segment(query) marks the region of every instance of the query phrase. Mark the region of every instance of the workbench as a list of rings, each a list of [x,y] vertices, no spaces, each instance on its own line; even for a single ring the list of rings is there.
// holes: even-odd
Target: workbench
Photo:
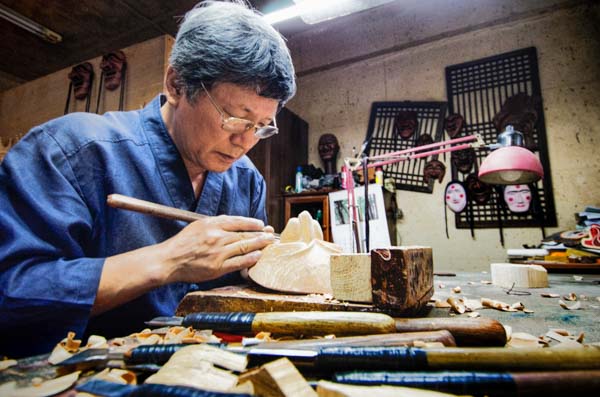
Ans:
[[[482,283],[481,281],[491,281],[491,274],[487,272],[461,272],[452,277],[446,276],[434,276],[434,286],[435,292],[433,298],[445,301],[449,296],[462,297],[470,299],[488,298],[502,301],[509,304],[522,301],[526,309],[533,310],[533,313],[515,312],[506,312],[488,308],[477,309],[481,316],[491,318],[511,327],[513,332],[523,332],[538,336],[543,335],[553,328],[567,329],[572,334],[585,333],[584,343],[600,342],[600,328],[597,321],[600,316],[600,301],[596,298],[600,297],[600,274],[584,274],[548,273],[549,288],[515,288],[507,295],[507,288]],[[559,304],[557,300],[561,299],[569,305],[575,303],[567,301],[562,297],[574,292],[581,302],[581,310],[565,310]],[[435,308],[428,313],[429,317],[447,317],[450,309]],[[559,294],[561,298],[543,298],[541,293],[552,293]],[[516,291],[525,291],[531,295],[514,295]],[[461,292],[456,294],[452,290],[455,286],[460,286]],[[574,276],[582,277],[581,281],[576,281]]]

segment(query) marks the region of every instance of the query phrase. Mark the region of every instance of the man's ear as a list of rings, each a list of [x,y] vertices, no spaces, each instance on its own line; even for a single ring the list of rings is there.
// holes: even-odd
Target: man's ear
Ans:
[[[164,85],[165,87],[165,93],[167,100],[171,105],[176,106],[185,94],[183,89],[178,81],[177,74],[170,64],[166,72]]]

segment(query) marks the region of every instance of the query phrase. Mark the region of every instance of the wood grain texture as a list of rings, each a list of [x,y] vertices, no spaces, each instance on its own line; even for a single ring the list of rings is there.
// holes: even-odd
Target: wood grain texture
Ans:
[[[287,312],[257,313],[252,323],[252,332],[266,331],[278,335],[327,335],[331,334],[340,335],[365,335],[391,333],[395,332],[396,328],[394,319],[387,315],[378,313],[334,312]]]
[[[380,308],[419,308],[425,306],[433,294],[433,268],[432,249],[428,247],[407,246],[403,247],[392,247],[388,249],[375,249],[371,251],[371,281],[373,304]]]
[[[548,288],[548,277],[547,270],[543,267],[539,265],[528,265],[505,263],[493,263],[490,265],[491,269],[492,284],[503,287],[509,288],[513,287],[522,288]]]
[[[331,284],[333,292],[333,296],[337,299],[345,301],[367,303],[372,303],[371,272],[371,258],[370,254],[334,254],[330,256],[331,278]]]
[[[241,375],[239,381],[241,383],[249,381],[253,384],[255,394],[260,396],[269,397],[312,397],[317,395],[293,364],[286,358],[281,358],[262,366],[258,369]]]

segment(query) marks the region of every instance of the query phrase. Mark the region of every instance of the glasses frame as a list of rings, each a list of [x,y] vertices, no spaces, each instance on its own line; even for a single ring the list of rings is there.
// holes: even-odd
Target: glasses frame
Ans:
[[[203,82],[201,82],[201,86],[210,102],[220,115],[221,117],[221,128],[230,133],[237,134],[241,134],[254,128],[254,136],[260,139],[265,139],[278,134],[279,130],[276,123],[276,118],[273,118],[273,125],[269,125],[261,127],[257,126],[256,123],[246,119],[230,116],[220,107],[212,97],[206,88]],[[244,131],[238,131],[233,128],[231,124],[246,124]]]

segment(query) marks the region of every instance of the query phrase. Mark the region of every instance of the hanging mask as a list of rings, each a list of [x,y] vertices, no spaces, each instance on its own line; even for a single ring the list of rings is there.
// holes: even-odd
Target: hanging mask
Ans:
[[[460,134],[463,128],[464,123],[464,119],[462,115],[458,114],[451,114],[447,116],[444,122],[444,128],[446,132],[450,138],[454,138]]]
[[[503,196],[504,196],[504,200],[509,210],[514,213],[523,213],[528,211],[532,200],[532,196],[531,191],[529,186],[524,184],[525,185],[511,185],[505,186]]]
[[[475,161],[476,155],[475,151],[472,147],[467,149],[455,151],[451,153],[451,161],[455,168],[462,173],[465,174],[469,173],[471,170]]]
[[[123,80],[126,67],[127,64],[125,54],[121,51],[116,51],[103,56],[100,66],[104,75],[104,87],[108,90],[112,91],[118,88]]]
[[[74,91],[74,97],[79,100],[86,99],[90,94],[92,83],[94,73],[92,63],[87,62],[74,66],[68,76],[71,81]]]
[[[500,111],[496,114],[492,120],[498,133],[504,132],[507,125],[512,125],[515,130],[523,133],[526,148],[533,148],[535,144],[533,135],[538,117],[536,109],[540,99],[529,96],[525,93],[519,93],[505,100]]]
[[[462,183],[457,181],[451,181],[446,185],[445,194],[445,202],[447,207],[451,210],[456,213],[460,213],[466,208],[467,204],[467,195],[466,190]]]
[[[431,160],[425,165],[424,170],[424,181],[428,184],[430,180],[437,180],[441,183],[445,175],[446,170],[445,165],[441,162],[437,160]]]
[[[403,140],[409,139],[416,131],[418,126],[418,122],[417,113],[413,111],[400,111],[395,118],[394,122],[393,131],[396,140],[399,135]]]
[[[423,133],[425,134],[421,134],[417,139],[416,144],[417,147],[422,146],[428,145],[433,143],[434,142],[432,136],[426,133]]]
[[[488,202],[492,193],[492,189],[491,186],[479,180],[478,176],[475,174],[471,174],[467,176],[465,182],[469,198],[478,204],[484,204]]]

